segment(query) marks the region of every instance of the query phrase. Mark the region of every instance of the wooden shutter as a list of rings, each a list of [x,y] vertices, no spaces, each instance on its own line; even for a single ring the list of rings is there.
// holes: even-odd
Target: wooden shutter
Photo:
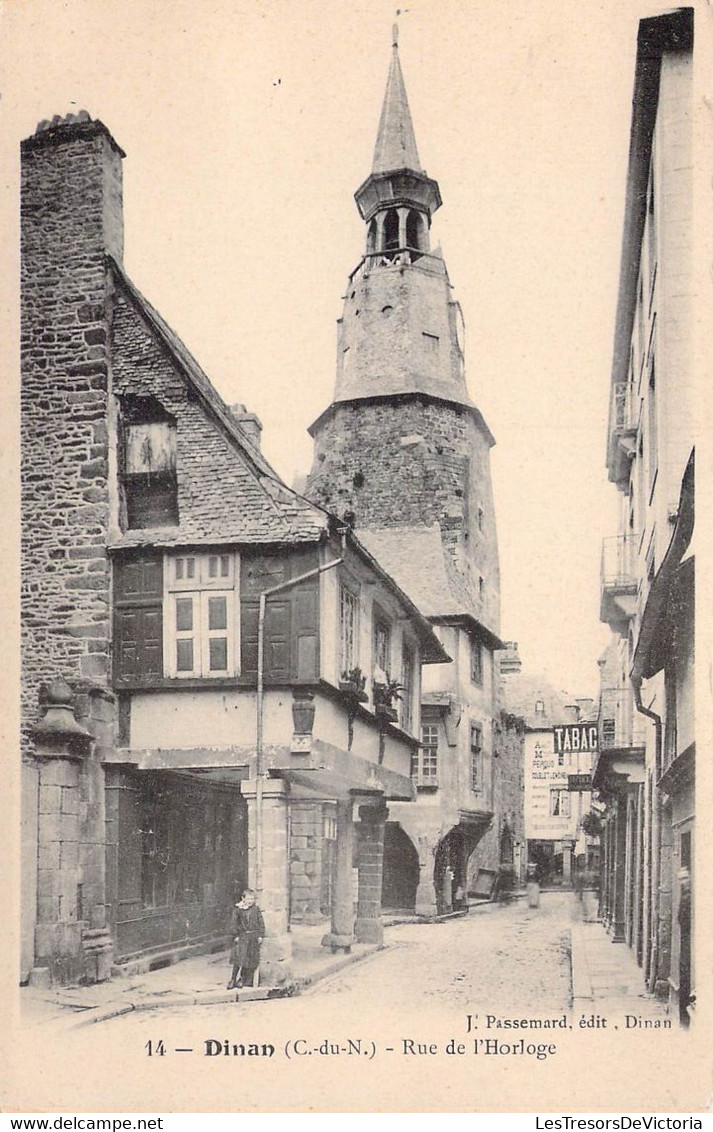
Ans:
[[[163,588],[163,566],[161,556],[144,554],[117,560],[114,569],[115,592],[114,629],[114,675],[116,682],[149,682],[163,676],[163,623],[162,610]]]
[[[292,663],[293,673],[300,679],[316,678],[318,673],[319,659],[319,578],[315,577],[295,587],[292,595],[293,649]]]
[[[265,678],[280,680],[317,677],[318,666],[319,581],[317,577],[267,599],[265,621]],[[251,555],[245,552],[241,557],[241,641],[242,675],[257,677],[257,644],[259,597],[260,592],[309,570],[317,564],[316,550],[312,547],[299,551]]]

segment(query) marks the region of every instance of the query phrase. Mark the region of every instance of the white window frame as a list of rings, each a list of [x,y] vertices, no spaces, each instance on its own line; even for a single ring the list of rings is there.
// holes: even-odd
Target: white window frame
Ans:
[[[418,769],[415,776],[419,784],[436,786],[438,782],[439,762],[439,727],[437,722],[430,720],[421,724],[421,743],[416,755]],[[435,735],[435,741],[426,742],[426,732],[429,732],[429,740]]]
[[[338,589],[338,638],[337,642],[338,654],[339,678],[345,673],[360,665],[360,601],[358,593],[341,578]],[[344,595],[346,595],[353,611],[351,641],[351,656],[347,656],[346,639],[342,615],[344,606]]]
[[[570,793],[566,788],[558,787],[550,787],[550,817],[570,819],[571,814],[571,797]],[[555,804],[556,800],[559,804],[559,812],[555,812]]]
[[[240,574],[238,553],[219,550],[215,552],[194,552],[166,555],[164,562],[164,671],[167,676],[177,679],[211,679],[237,676],[240,671],[239,580]],[[210,668],[210,641],[224,638],[226,642],[227,663],[225,668],[215,669]],[[219,629],[210,629],[210,598],[225,598],[226,626]],[[193,666],[189,669],[178,669],[177,642],[181,640],[191,640],[193,644]],[[178,602],[182,600],[190,600],[192,604],[192,629],[181,630],[177,628]]]

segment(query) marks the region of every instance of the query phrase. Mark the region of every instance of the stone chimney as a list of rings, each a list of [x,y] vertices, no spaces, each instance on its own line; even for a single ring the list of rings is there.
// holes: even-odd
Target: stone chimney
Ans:
[[[232,414],[249,440],[256,448],[260,449],[261,445],[261,434],[263,427],[262,423],[256,414],[248,411],[245,405],[241,403],[237,403],[231,406],[231,410]]]
[[[583,697],[575,699],[579,710],[579,719],[584,721],[594,718],[595,714],[594,701],[592,697]]]
[[[81,253],[108,252],[120,262],[123,257],[123,215],[122,160],[125,155],[103,123],[92,119],[84,109],[78,113],[41,121],[34,134],[21,143],[22,171],[23,256],[34,250],[33,232],[37,234],[48,258],[65,260]]]
[[[520,672],[522,668],[522,662],[518,650],[518,642],[510,641],[505,643],[505,648],[499,652],[499,657],[500,671],[502,675],[506,675]]]
[[[104,124],[83,112],[40,122],[34,135],[22,141],[21,236],[21,368],[24,615],[26,619],[23,655],[23,726],[34,720],[38,686],[59,674],[71,683],[82,679],[105,685],[109,674],[109,584],[105,550],[101,542],[109,527],[109,471],[107,427],[110,333],[106,253],[119,260],[123,254],[122,161],[124,155]],[[46,625],[51,627],[49,648]]]

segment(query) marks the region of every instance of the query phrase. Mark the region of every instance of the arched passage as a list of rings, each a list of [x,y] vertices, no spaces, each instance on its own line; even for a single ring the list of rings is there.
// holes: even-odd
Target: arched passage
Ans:
[[[420,871],[418,853],[413,843],[398,822],[386,822],[385,830],[382,891],[382,908],[414,911]]]

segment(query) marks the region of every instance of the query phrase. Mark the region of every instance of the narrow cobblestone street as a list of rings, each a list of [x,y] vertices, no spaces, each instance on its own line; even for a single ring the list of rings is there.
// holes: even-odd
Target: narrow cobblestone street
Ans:
[[[607,1090],[628,1079],[627,1066],[633,1054],[647,1070],[630,1083],[633,1107],[650,1102],[662,1109],[673,1103],[671,1088],[660,1068],[687,1036],[670,1027],[662,1006],[645,994],[639,970],[626,945],[612,943],[599,923],[581,923],[577,899],[569,892],[546,892],[538,909],[529,909],[524,899],[476,908],[467,916],[437,923],[388,926],[385,947],[291,997],[268,1000],[167,1005],[160,1009],[137,1009],[96,1023],[65,1011],[46,1027],[40,1022],[25,1032],[81,1059],[101,1049],[106,1064],[116,1068],[103,1085],[109,1107],[116,1082],[134,1080],[138,1097],[155,1088],[157,1108],[178,1111],[305,1111],[372,1111],[372,1090],[380,1098],[380,1111],[449,1111],[449,1095],[472,1094],[472,1111],[496,1111],[504,1091],[514,1112],[543,1107],[563,1064],[608,1063],[607,1081],[601,1084],[601,1111],[607,1111]],[[617,972],[608,983],[629,979],[626,987],[595,990],[582,965],[584,936]],[[48,1060],[43,1078],[56,1105],[62,1097],[71,1105],[72,1083]],[[578,939],[579,997],[573,1000],[570,949],[574,929]],[[587,1075],[568,1077],[569,1105],[587,1095]],[[224,984],[228,969],[218,956],[204,960],[217,989]],[[178,964],[171,971],[175,988],[192,977]],[[634,1015],[648,1021],[628,1023]]]
[[[495,1012],[518,1010],[551,1013],[565,1012],[570,1002],[569,940],[571,893],[546,893],[538,909],[529,909],[524,900],[483,909],[463,918],[427,925],[403,925],[388,929],[387,940],[395,948],[377,960],[350,968],[315,991],[333,997],[334,1002],[375,998],[381,1010],[401,1013],[413,1010],[416,998],[418,1009],[427,1012],[435,1005],[469,1011],[473,1008]]]
[[[161,1020],[201,1017],[213,1021],[266,1011],[283,1022],[308,1015],[316,998],[324,1002],[320,1007],[337,1017],[358,1018],[361,1026],[389,1017],[425,1016],[446,1010],[460,1017],[468,1013],[521,1013],[555,1015],[564,1013],[571,1004],[570,932],[573,906],[572,893],[544,893],[539,908],[529,909],[524,900],[477,909],[467,916],[437,923],[396,925],[385,930],[387,949],[322,981],[297,997],[263,1002],[169,1007],[161,1011]],[[128,1014],[104,1024],[124,1028],[139,1024],[139,1016]],[[222,984],[225,971],[216,965],[216,985]],[[180,966],[175,969],[180,981]]]

